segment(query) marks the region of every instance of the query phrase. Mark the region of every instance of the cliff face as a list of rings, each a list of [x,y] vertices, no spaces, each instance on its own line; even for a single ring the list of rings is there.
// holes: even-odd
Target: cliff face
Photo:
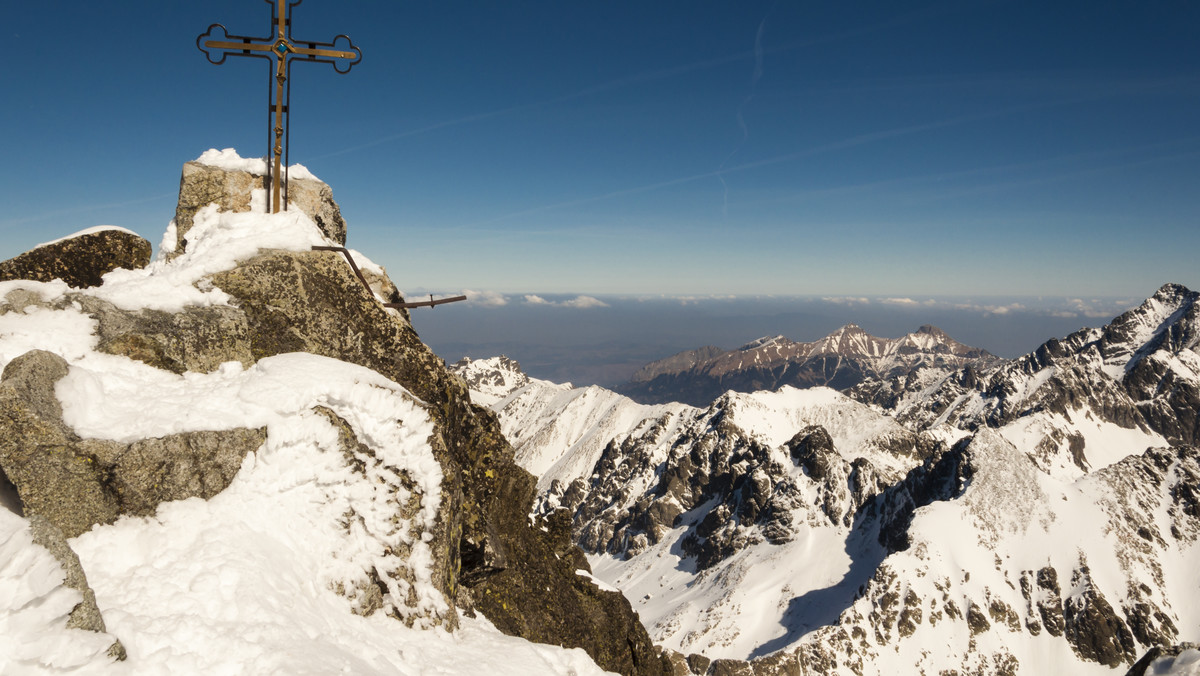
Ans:
[[[429,418],[427,449],[437,468],[390,460],[379,439],[332,403],[310,408],[337,431],[345,463],[368,483],[388,485],[389,496],[370,507],[407,536],[383,542],[383,555],[395,564],[367,569],[361,588],[340,590],[354,601],[355,612],[385,611],[410,625],[455,627],[459,612],[484,614],[500,631],[540,642],[585,649],[601,668],[628,674],[664,674],[666,666],[625,599],[619,593],[602,590],[575,571],[589,569],[585,557],[571,542],[569,524],[552,519],[532,524],[529,517],[535,494],[535,478],[517,466],[494,414],[471,403],[467,388],[421,341],[404,312],[383,307],[375,292],[364,287],[337,253],[311,251],[311,245],[342,244],[346,228],[327,185],[316,182],[293,195],[292,212],[278,215],[253,214],[261,177],[235,169],[189,162],[185,167],[176,217],[160,258],[143,271],[119,271],[98,287],[78,291],[21,283],[6,289],[2,311],[27,315],[33,312],[69,313],[94,324],[94,350],[188,377],[234,366],[251,372],[261,365],[287,363],[298,352],[366,368],[404,389],[396,393]],[[163,437],[153,442],[179,451],[188,461],[162,463],[162,453],[131,453],[126,445],[81,438],[46,402],[46,397],[25,394],[19,369],[5,379],[4,400],[12,414],[0,422],[11,440],[0,460],[27,513],[62,516],[60,527],[74,535],[127,514],[151,513],[159,503],[188,496],[209,497],[227,487],[241,459],[260,444],[272,445],[273,428],[234,430],[207,446],[234,449],[222,472],[208,472],[210,454],[202,444]],[[79,478],[78,467],[97,467],[96,458],[106,461],[96,480],[77,489],[95,498],[84,511],[57,487],[76,484],[41,480],[27,469],[46,443],[23,443],[16,433],[39,425],[53,435],[59,474]],[[66,375],[72,354],[22,358],[27,365],[49,364],[54,373],[37,381],[43,395]],[[122,488],[143,476],[192,488],[179,494]],[[160,299],[148,289],[169,279],[180,290],[176,299]],[[376,289],[396,293],[386,275],[376,273]],[[421,597],[422,583],[435,590],[440,602]],[[254,230],[254,221],[273,224],[273,235]],[[421,483],[440,474],[436,489]]]

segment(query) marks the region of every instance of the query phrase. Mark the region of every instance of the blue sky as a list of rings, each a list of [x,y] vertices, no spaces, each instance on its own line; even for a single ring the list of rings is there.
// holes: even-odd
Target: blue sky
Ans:
[[[1091,296],[1144,298],[1168,280],[1200,288],[1200,49],[1200,4],[1188,2],[623,2],[404,2],[307,0],[295,10],[294,37],[321,41],[346,32],[364,52],[364,61],[344,76],[321,64],[301,64],[293,71],[292,157],[332,185],[350,226],[350,244],[386,266],[404,290],[490,290],[504,293]],[[257,0],[14,3],[5,11],[0,204],[0,257],[10,257],[34,244],[99,223],[130,227],[156,243],[173,212],[180,165],[211,147],[235,147],[245,156],[265,153],[266,64],[246,58],[211,66],[193,43],[210,23],[221,22],[234,34],[263,35],[271,9]]]

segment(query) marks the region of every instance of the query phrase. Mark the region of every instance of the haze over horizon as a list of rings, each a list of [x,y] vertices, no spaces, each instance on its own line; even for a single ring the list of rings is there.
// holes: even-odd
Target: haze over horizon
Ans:
[[[986,298],[948,297],[929,298],[863,297],[658,297],[480,294],[451,310],[413,311],[413,324],[426,343],[450,364],[464,357],[480,359],[503,355],[517,360],[528,375],[553,382],[612,387],[625,382],[641,366],[664,357],[709,345],[732,350],[761,337],[781,335],[798,342],[812,342],[847,324],[856,324],[875,337],[898,338],[926,324],[937,326],[958,341],[1010,359],[1031,352],[1051,338],[1061,338],[1081,328],[1103,326],[1115,316],[1140,304],[1145,298]]]

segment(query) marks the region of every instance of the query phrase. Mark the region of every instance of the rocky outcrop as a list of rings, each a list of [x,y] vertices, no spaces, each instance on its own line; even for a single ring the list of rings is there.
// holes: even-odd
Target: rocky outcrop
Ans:
[[[263,358],[294,352],[307,352],[367,367],[402,385],[421,401],[435,426],[429,441],[443,476],[436,524],[421,536],[432,548],[430,580],[446,599],[468,613],[479,611],[502,631],[545,643],[584,648],[602,668],[626,674],[668,674],[669,666],[620,592],[605,591],[575,572],[589,568],[562,519],[533,524],[528,520],[536,489],[533,477],[517,466],[493,414],[472,405],[465,385],[422,343],[402,311],[384,308],[373,292],[365,289],[344,259],[334,252],[262,250],[232,268],[198,281],[198,287],[221,289],[233,303],[172,311],[127,311],[88,294],[43,294],[36,289],[12,288],[0,310],[24,314],[30,307],[85,315],[95,322],[96,349],[176,373],[210,372],[230,360],[249,368]],[[198,432],[126,443],[80,438],[64,424],[53,384],[69,371],[62,357],[36,350],[11,362],[0,385],[0,469],[14,487],[25,515],[40,515],[70,538],[122,514],[149,514],[163,501],[215,495],[230,483],[246,453],[263,444],[264,430]],[[263,186],[262,176],[196,163],[185,166],[175,224],[176,255],[184,249],[197,210],[213,202],[229,210],[250,211],[253,190]],[[290,205],[310,215],[327,238],[344,243],[344,223],[327,185],[293,178]],[[376,464],[373,453],[332,410],[320,411],[338,431],[342,453],[351,469]],[[390,580],[381,579],[339,592],[351,599],[355,612],[367,614],[381,607]],[[398,297],[391,281],[374,270],[376,292]],[[397,520],[414,506],[396,503]],[[404,475],[391,478],[403,496]],[[387,556],[403,559],[402,547]],[[442,624],[454,627],[454,617],[445,617]],[[399,568],[386,575],[405,577]]]
[[[102,633],[106,633],[107,629],[100,610],[96,604],[95,595],[88,582],[77,555],[70,547],[61,530],[41,515],[34,514],[29,517],[30,532],[34,543],[43,547],[51,553],[61,566],[65,575],[64,586],[76,590],[82,597],[82,601],[70,612],[66,627]],[[125,649],[119,640],[114,642],[108,651],[108,656],[123,661],[126,657]]]
[[[111,523],[122,514],[149,515],[163,502],[194,497],[208,498],[217,494],[233,480],[245,455],[263,445],[265,430],[242,429],[186,433],[125,444],[106,440],[81,439],[62,422],[62,409],[55,395],[54,384],[68,372],[67,362],[56,354],[34,350],[8,363],[0,383],[0,440],[0,468],[15,488],[25,514],[42,516],[71,539],[96,525]]]
[[[0,262],[0,281],[27,280],[47,282],[57,279],[64,280],[70,287],[82,288],[100,285],[105,274],[119,268],[141,269],[151,261],[151,246],[149,242],[133,233],[118,228],[106,228],[82,233],[38,247],[9,260]]]
[[[265,175],[213,166],[198,160],[184,164],[174,222],[176,238],[174,253],[178,254],[186,250],[187,236],[193,224],[196,212],[210,204],[216,204],[225,212],[247,212],[251,210],[252,190],[267,190],[268,179]],[[290,178],[288,188],[288,209],[297,209],[309,215],[327,237],[342,247],[346,243],[346,224],[327,184],[313,179]]]
[[[513,462],[512,452],[493,413],[472,405],[467,389],[421,341],[409,323],[377,302],[359,283],[344,260],[330,252],[266,252],[233,270],[213,275],[212,283],[235,298],[248,326],[248,348],[253,360],[296,350],[322,355],[365,366],[398,382],[430,405],[443,445],[436,448],[447,478],[442,503],[455,506],[445,514],[447,538],[440,543],[448,596],[477,609],[503,631],[538,641],[585,648],[603,668],[626,673],[661,673],[666,667],[625,600],[618,593],[601,591],[574,573],[587,565],[571,546],[569,528],[543,530],[530,526],[528,517],[535,495],[535,480]]]

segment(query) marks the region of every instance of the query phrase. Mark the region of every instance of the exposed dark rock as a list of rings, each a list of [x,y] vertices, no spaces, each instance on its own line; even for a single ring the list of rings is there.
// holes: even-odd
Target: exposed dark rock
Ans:
[[[213,371],[222,363],[236,361],[247,367],[253,363],[249,348],[248,327],[244,313],[235,308],[224,306],[190,306],[174,313],[152,310],[129,312],[120,310],[105,301],[88,297],[71,300],[80,304],[86,312],[97,319],[98,349],[103,352],[127,357],[173,373],[193,372],[206,373]]]
[[[1039,570],[1037,574],[1037,587],[1042,590],[1041,598],[1037,602],[1037,610],[1046,629],[1049,634],[1056,637],[1062,635],[1067,627],[1063,613],[1061,595],[1057,579],[1057,571],[1052,567],[1048,566]]]
[[[81,602],[70,612],[66,627],[102,633],[106,633],[107,629],[101,613],[96,604],[95,595],[88,582],[77,555],[70,547],[61,531],[42,515],[34,514],[29,517],[30,532],[34,543],[44,547],[58,560],[65,574],[63,585],[79,592],[83,597]],[[120,661],[126,658],[125,647],[117,639],[107,651],[108,656]]]
[[[972,635],[975,635],[986,631],[990,629],[991,624],[983,612],[975,603],[969,605],[966,618],[968,626]]]
[[[754,676],[755,671],[750,663],[741,660],[725,659],[718,659],[713,661],[708,672],[709,676]]]
[[[6,261],[0,262],[0,281],[23,279],[45,282],[60,279],[72,287],[81,288],[101,285],[104,274],[119,268],[138,269],[145,267],[151,259],[151,243],[135,234],[117,229],[106,229],[79,235],[41,246]]]
[[[1125,676],[1147,676],[1149,667],[1158,660],[1166,660],[1170,664],[1159,664],[1161,668],[1169,669],[1173,665],[1175,658],[1186,651],[1200,651],[1200,644],[1186,642],[1170,646],[1155,646],[1148,651],[1126,672]],[[1171,673],[1159,670],[1151,673]]]
[[[1091,583],[1090,574],[1086,566],[1082,567],[1076,571],[1074,586],[1083,588],[1082,592],[1067,599],[1064,604],[1064,635],[1078,656],[1083,659],[1100,663],[1114,668],[1124,664],[1133,662],[1136,657],[1134,639],[1128,628],[1102,594]]]
[[[700,654],[693,653],[687,656],[687,663],[691,670],[695,674],[702,675],[707,674],[712,662],[712,660]]]
[[[242,429],[194,432],[126,444],[110,441],[80,438],[62,422],[62,409],[54,393],[54,383],[68,372],[65,360],[49,352],[31,351],[7,364],[0,382],[0,427],[7,433],[0,437],[0,467],[17,490],[25,513],[44,516],[70,539],[98,524],[112,523],[120,514],[151,515],[159,503],[191,497],[210,498],[229,485],[246,454],[262,445],[266,431]]]

